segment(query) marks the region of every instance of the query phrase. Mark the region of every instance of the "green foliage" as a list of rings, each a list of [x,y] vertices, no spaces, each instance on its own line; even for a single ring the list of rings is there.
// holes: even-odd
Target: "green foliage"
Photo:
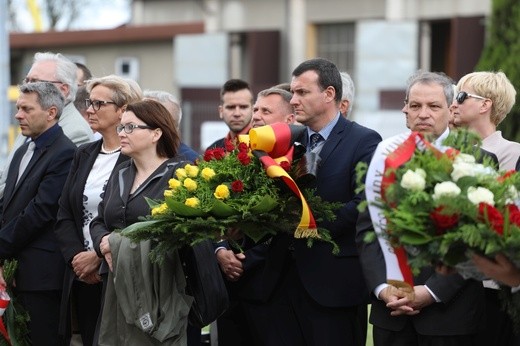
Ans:
[[[27,323],[29,322],[30,318],[28,314],[19,303],[16,298],[15,293],[13,290],[14,279],[18,264],[17,260],[6,260],[3,265],[3,271],[4,279],[7,284],[7,292],[12,299],[6,309],[2,318],[10,339],[10,344],[0,333],[0,346],[26,346],[30,345],[28,334]]]
[[[493,0],[492,5],[492,13],[490,22],[488,26],[488,35],[485,46],[476,69],[479,71],[503,71],[508,77],[514,86],[516,90],[520,90],[520,66],[518,63],[518,56],[520,56],[520,2],[517,0]],[[504,137],[516,141],[520,141],[520,104],[518,101],[509,114],[499,126],[499,130],[503,132]]]

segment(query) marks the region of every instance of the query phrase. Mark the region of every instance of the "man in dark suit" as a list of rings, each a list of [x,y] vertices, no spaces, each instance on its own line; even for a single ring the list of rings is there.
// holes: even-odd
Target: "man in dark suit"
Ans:
[[[220,139],[211,144],[207,149],[219,148],[217,147],[225,148],[225,139],[234,141],[238,135],[247,134],[251,128],[252,111],[253,103],[253,94],[249,85],[247,82],[240,79],[230,79],[224,83],[221,89],[220,94],[219,117],[225,122],[229,129],[229,131],[226,137]]]
[[[53,83],[37,82],[20,85],[20,96],[16,104],[18,111],[15,117],[19,121],[22,134],[31,139],[18,149],[9,168],[4,196],[0,201],[0,257],[2,261],[13,258],[18,260],[18,269],[15,277],[17,298],[30,315],[29,336],[33,344],[44,345],[59,345],[58,334],[59,310],[64,268],[65,264],[53,232],[58,206],[58,201],[67,176],[76,146],[64,134],[61,128],[57,123],[64,106],[64,97]],[[0,274],[0,285],[5,285],[4,276]],[[28,162],[26,168],[20,167],[22,161]],[[33,155],[25,155],[34,148]]]
[[[376,132],[348,120],[340,115],[339,108],[342,92],[342,83],[340,73],[334,64],[324,59],[311,59],[300,64],[293,72],[291,88],[294,94],[291,100],[297,121],[307,127],[301,139],[303,145],[309,144],[307,151],[315,153],[319,160],[315,183],[316,193],[326,201],[342,203],[342,207],[336,212],[336,220],[318,225],[329,230],[340,251],[339,255],[333,255],[331,245],[317,240],[311,247],[307,247],[307,239],[295,239],[291,236],[278,236],[272,239],[266,261],[262,286],[264,303],[256,306],[255,320],[250,321],[259,345],[364,345],[366,336],[366,306],[368,295],[363,279],[355,242],[355,225],[358,214],[357,206],[362,197],[355,192],[356,184],[355,166],[359,162],[368,162],[381,138]],[[316,146],[310,147],[310,137],[317,133],[322,137]]]
[[[380,241],[365,243],[364,238],[366,233],[374,230],[374,225],[381,225],[380,214],[375,206],[371,204],[368,210],[360,214],[357,226],[361,261],[364,273],[371,296],[372,305],[370,321],[374,326],[373,330],[374,346],[401,345],[440,345],[477,345],[476,334],[482,318],[484,305],[484,290],[481,282],[473,280],[465,280],[458,274],[454,273],[445,275],[436,272],[433,267],[423,269],[419,275],[414,277],[413,298],[397,288],[387,283],[387,279],[397,279],[391,274],[394,267],[387,268]],[[409,79],[403,111],[407,117],[407,126],[413,131],[419,131],[433,136],[437,145],[449,134],[450,107],[453,97],[452,81],[444,75],[430,72],[418,72]],[[389,138],[380,143],[369,166],[366,191],[368,202],[373,201],[373,186],[381,186],[376,182],[379,172],[376,168],[385,160],[386,155],[394,149],[409,136],[409,132]]]

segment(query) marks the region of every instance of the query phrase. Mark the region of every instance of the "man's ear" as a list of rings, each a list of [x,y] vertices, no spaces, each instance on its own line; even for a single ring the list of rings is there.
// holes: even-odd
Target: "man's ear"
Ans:
[[[47,110],[48,114],[47,119],[49,121],[56,119],[56,121],[58,111],[56,106],[52,106]]]
[[[222,114],[223,110],[223,106],[221,105],[219,105],[218,110],[219,114],[219,118],[222,119],[223,119],[223,115]]]
[[[70,86],[68,84],[60,83],[59,86],[59,88],[63,95],[67,95],[64,97],[67,99],[69,95],[70,91]]]
[[[330,86],[328,86],[324,91],[326,94],[326,101],[329,102],[336,102],[335,99],[336,91],[334,87]]]

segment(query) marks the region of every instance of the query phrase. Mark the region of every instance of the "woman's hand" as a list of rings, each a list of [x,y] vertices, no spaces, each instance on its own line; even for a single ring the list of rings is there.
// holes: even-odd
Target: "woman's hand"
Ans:
[[[109,240],[108,241],[109,235],[107,235],[102,238],[100,245],[100,250],[106,261],[109,266],[110,271],[113,271],[112,264],[112,256],[111,254]]]
[[[101,261],[101,260],[94,251],[84,251],[75,255],[71,263],[73,270],[79,279],[84,280],[88,276],[98,271]]]

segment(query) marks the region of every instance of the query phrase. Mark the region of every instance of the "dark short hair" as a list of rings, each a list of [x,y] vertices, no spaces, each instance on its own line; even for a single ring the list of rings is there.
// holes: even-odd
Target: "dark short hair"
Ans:
[[[59,89],[52,83],[48,82],[35,82],[33,83],[25,83],[19,86],[20,92],[24,94],[35,93],[37,96],[37,101],[43,110],[47,110],[54,106],[57,108],[56,120],[58,120],[62,113],[64,106],[65,99],[63,95]]]
[[[237,91],[246,89],[250,91],[252,96],[252,91],[249,85],[246,81],[239,79],[231,79],[227,81],[226,81],[222,87],[220,92],[220,96],[221,104],[223,101],[223,97],[225,93],[232,92],[237,92]]]
[[[177,155],[180,144],[180,136],[173,118],[168,111],[160,102],[149,99],[128,104],[126,111],[131,111],[141,120],[147,125],[153,128],[160,128],[162,131],[162,135],[157,144],[157,154],[162,157],[172,158]]]
[[[292,76],[297,77],[304,73],[308,71],[315,71],[318,76],[318,84],[321,90],[324,90],[330,86],[332,86],[335,90],[335,100],[340,103],[342,96],[342,81],[340,73],[338,69],[335,64],[328,60],[323,58],[315,58],[303,62],[293,70]]]
[[[92,79],[93,76],[89,68],[84,64],[79,62],[75,62],[76,65],[78,69],[82,70],[83,74],[83,81],[81,82]]]

